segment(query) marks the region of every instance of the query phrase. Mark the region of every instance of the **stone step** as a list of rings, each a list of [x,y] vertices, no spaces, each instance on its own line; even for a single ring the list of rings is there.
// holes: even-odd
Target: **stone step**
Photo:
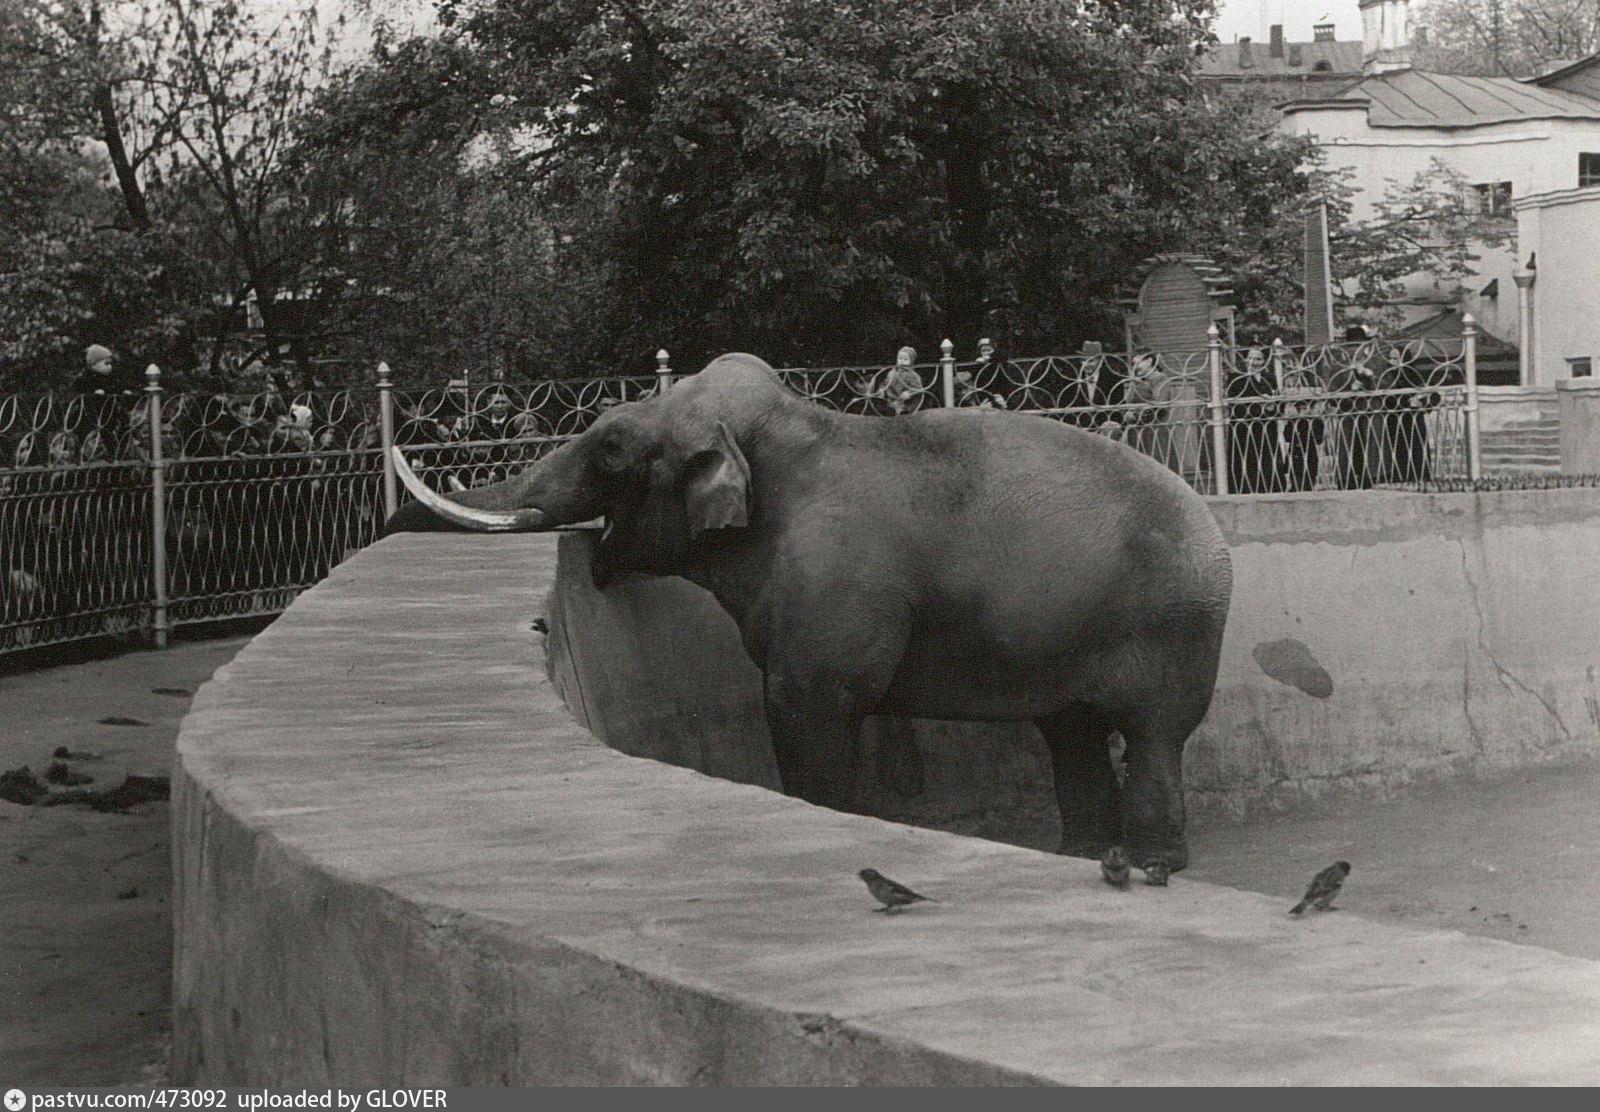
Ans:
[[[1485,454],[1482,458],[1483,466],[1487,468],[1542,468],[1559,469],[1561,460],[1557,457],[1513,456],[1493,456]]]
[[[1488,437],[1528,435],[1559,435],[1560,429],[1559,422],[1545,424],[1526,424],[1510,425],[1491,430],[1485,430],[1483,436]]]

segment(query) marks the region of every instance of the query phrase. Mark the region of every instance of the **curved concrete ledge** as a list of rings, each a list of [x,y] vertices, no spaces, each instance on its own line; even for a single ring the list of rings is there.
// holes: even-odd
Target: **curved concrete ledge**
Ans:
[[[392,537],[340,567],[255,640],[201,692],[179,738],[174,780],[176,950],[174,1080],[184,1084],[422,1084],[1593,1083],[1600,1080],[1600,966],[1529,947],[1373,924],[1349,912],[1292,922],[1278,900],[1176,878],[1168,891],[1107,889],[1092,863],[815,808],[768,791],[612,751],[576,725],[545,675],[540,638],[529,632],[554,578],[556,542],[547,537]],[[875,914],[853,872],[869,863],[944,901],[892,917]]]

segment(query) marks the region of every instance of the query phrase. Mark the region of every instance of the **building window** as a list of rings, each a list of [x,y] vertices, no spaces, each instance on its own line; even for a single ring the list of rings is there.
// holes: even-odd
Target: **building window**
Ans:
[[[1315,62],[1312,68],[1314,72],[1332,72],[1332,63],[1325,59]]]
[[[1578,186],[1583,187],[1600,185],[1600,153],[1586,152],[1579,154],[1578,177]]]
[[[1586,378],[1592,376],[1592,362],[1590,356],[1581,356],[1577,357],[1567,357],[1565,361],[1567,365],[1570,376],[1574,378]]]
[[[1486,216],[1509,216],[1511,212],[1512,182],[1480,183],[1473,186],[1476,196],[1476,206],[1479,213]]]

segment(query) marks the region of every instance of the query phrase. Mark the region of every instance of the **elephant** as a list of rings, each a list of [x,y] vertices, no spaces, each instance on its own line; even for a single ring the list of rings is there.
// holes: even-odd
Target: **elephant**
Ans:
[[[985,408],[937,409],[889,418],[839,413],[798,397],[757,356],[725,354],[657,396],[611,408],[581,434],[503,482],[441,496],[425,487],[393,451],[401,476],[416,497],[392,517],[385,532],[462,528],[488,531],[543,530],[605,518],[591,571],[598,590],[627,575],[681,576],[707,589],[738,626],[744,648],[763,674],[765,708],[783,790],[815,804],[848,811],[855,800],[857,734],[869,714],[982,721],[1032,720],[1049,746],[1062,828],[1060,853],[1094,857],[1121,843],[1138,864],[1163,858],[1173,870],[1188,863],[1182,786],[1182,751],[1211,701],[1233,582],[1228,548],[1204,500],[1168,469],[1129,447],[1047,418]],[[1113,731],[1124,740],[1122,767],[1111,756]]]

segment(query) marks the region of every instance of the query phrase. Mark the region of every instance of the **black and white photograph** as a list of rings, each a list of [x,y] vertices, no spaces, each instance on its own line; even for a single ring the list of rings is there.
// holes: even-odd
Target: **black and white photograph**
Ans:
[[[6,1112],[93,1107],[228,1111],[492,1108],[532,1087],[1570,1087],[1600,1083],[1600,308],[1600,9],[1590,0],[0,0],[0,1087]]]

